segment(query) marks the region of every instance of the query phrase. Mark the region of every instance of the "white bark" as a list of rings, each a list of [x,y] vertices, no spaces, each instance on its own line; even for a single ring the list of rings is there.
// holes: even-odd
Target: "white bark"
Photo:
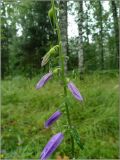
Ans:
[[[67,28],[68,24],[67,19],[67,1],[63,0],[64,1],[60,1],[60,24],[61,34],[62,46],[62,50],[65,56],[67,56],[68,48],[68,37]],[[67,61],[65,57],[65,71],[67,71]]]
[[[83,32],[82,34],[83,24],[83,1],[82,0],[75,2],[77,3],[78,11],[78,29],[79,33],[78,42],[78,65],[79,69],[78,69],[80,74],[80,78],[82,76],[84,69],[84,62],[83,47],[83,34],[82,36]]]

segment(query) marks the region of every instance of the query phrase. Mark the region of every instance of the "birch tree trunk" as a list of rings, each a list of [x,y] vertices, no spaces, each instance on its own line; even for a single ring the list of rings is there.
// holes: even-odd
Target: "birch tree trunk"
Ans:
[[[100,63],[102,71],[104,68],[104,56],[103,43],[103,17],[102,19],[103,16],[102,5],[100,0],[98,1],[99,5],[99,11],[98,9],[99,15],[99,22],[100,26],[100,30],[99,34],[100,32],[100,37],[99,46],[101,58],[101,65]]]
[[[111,4],[113,17],[114,23],[114,32],[115,36],[116,50],[116,67],[119,68],[119,26],[118,21],[117,8],[115,0],[111,0]]]
[[[78,43],[78,67],[80,68],[78,68],[80,76],[80,79],[83,79],[84,66],[84,62],[83,47],[83,37],[82,33],[83,25],[83,1],[82,0],[75,2],[77,3],[78,11],[78,30],[79,34]]]
[[[62,45],[62,50],[65,56],[67,56],[68,50],[68,32],[67,28],[68,26],[67,11],[67,1],[66,0],[62,0],[61,2],[60,0],[60,16],[59,14],[60,22],[61,35]],[[67,60],[65,57],[65,73],[67,70]]]
[[[87,5],[87,0],[83,2],[85,2],[85,5],[87,9],[85,13],[86,15],[86,22],[85,26],[86,32],[86,38],[88,46],[89,48],[89,27],[88,23],[89,19],[89,13],[90,7],[88,3]]]

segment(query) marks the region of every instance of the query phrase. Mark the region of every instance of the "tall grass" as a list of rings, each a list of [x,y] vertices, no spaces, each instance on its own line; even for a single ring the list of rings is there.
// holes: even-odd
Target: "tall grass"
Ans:
[[[31,159],[39,158],[40,153],[52,134],[65,128],[66,115],[64,110],[62,109],[64,113],[61,117],[57,122],[57,125],[53,125],[51,129],[44,129],[44,122],[56,109],[60,108],[61,101],[64,97],[60,94],[63,92],[58,82],[60,79],[50,80],[43,88],[39,90],[35,90],[35,86],[40,77],[36,77],[31,80],[19,76],[11,79],[13,80],[6,80],[2,81],[2,115],[1,119],[2,127],[2,157],[7,159],[18,159],[33,158]],[[72,122],[79,132],[81,138],[82,150],[76,143],[75,150],[76,158],[81,159],[94,159],[107,158],[118,159],[118,93],[118,74],[111,75],[113,74],[95,74],[85,76],[84,80],[80,81],[77,77],[72,80],[76,85],[79,89],[84,98],[84,102],[81,103],[75,100],[69,92],[70,102],[70,113],[72,117]],[[55,159],[57,155],[64,155],[68,156],[70,151],[69,145],[70,141],[70,138],[66,132],[63,143],[62,143],[57,151],[50,157]]]

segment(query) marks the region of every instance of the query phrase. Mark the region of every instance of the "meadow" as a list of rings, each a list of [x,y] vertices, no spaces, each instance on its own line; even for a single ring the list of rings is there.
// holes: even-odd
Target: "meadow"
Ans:
[[[13,78],[4,80],[2,82],[2,92],[1,99],[2,97],[1,122],[2,126],[1,130],[2,136],[2,148],[1,159],[38,159],[42,150],[52,135],[60,131],[64,133],[64,140],[58,148],[50,158],[57,159],[62,159],[59,157],[67,157],[64,159],[69,159],[71,155],[70,148],[70,139],[69,135],[65,132],[66,120],[66,114],[64,108],[60,104],[64,98],[62,95],[63,91],[57,78],[51,79],[44,87],[39,90],[35,90],[35,86],[41,76],[40,75],[30,80],[30,79],[21,76],[17,76]],[[79,89],[84,99],[81,103],[74,98],[68,90],[68,94],[70,101],[70,105],[69,105],[72,123],[77,129],[79,134],[82,147],[80,147],[75,143],[75,158],[80,159],[118,159],[119,149],[118,144],[119,126],[118,121],[119,123],[118,110],[119,112],[118,103],[119,98],[118,93],[118,73],[115,72],[111,73],[105,73],[103,74],[97,73],[85,75],[84,80],[79,80],[79,78],[71,75],[71,79],[76,85]],[[51,128],[47,129],[44,128],[44,121],[48,119],[57,109],[61,109],[63,114],[60,118]]]

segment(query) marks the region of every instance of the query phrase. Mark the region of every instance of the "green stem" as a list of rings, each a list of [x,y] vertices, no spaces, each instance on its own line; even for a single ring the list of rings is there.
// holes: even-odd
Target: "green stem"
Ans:
[[[62,47],[61,38],[61,34],[59,26],[57,17],[55,11],[54,0],[51,0],[54,14],[53,13],[54,17],[53,16],[55,23],[56,21],[56,26],[58,39],[59,47],[59,54],[61,66],[61,76],[64,88],[64,97],[67,98],[67,89],[65,75],[64,59],[64,56],[62,52]],[[65,102],[65,105],[67,117],[67,119],[70,131],[72,128],[71,121],[69,111],[68,105],[66,100]],[[72,155],[74,158],[74,139],[72,135],[71,134],[70,132],[72,146],[71,150],[72,148]]]

